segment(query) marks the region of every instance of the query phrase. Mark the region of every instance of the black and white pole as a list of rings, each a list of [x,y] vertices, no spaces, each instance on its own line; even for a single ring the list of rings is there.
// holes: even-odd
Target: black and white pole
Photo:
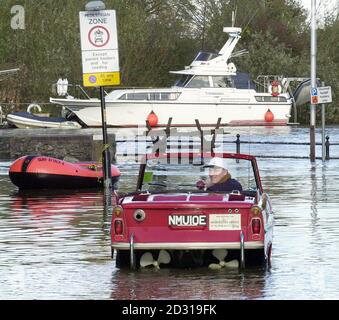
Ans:
[[[110,192],[112,188],[111,173],[111,160],[109,146],[107,130],[106,111],[106,109],[104,87],[101,86],[100,89],[101,111],[102,119],[102,123],[103,145],[103,152],[102,156],[103,162],[103,181],[104,189]]]
[[[313,90],[317,87],[316,78],[316,58],[317,52],[316,23],[316,0],[311,0],[311,90]],[[311,98],[310,117],[310,158],[311,162],[315,162],[316,158],[315,149],[315,138],[316,116],[316,103]]]

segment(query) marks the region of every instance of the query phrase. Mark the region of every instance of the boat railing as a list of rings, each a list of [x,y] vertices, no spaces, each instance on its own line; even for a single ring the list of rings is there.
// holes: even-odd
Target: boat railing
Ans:
[[[91,94],[87,93],[90,91],[84,89],[83,85],[77,84],[68,83],[66,93],[67,91],[66,97],[74,97],[79,98],[84,97],[89,100],[90,98],[91,100]],[[115,87],[106,86],[104,92],[107,95],[113,91],[116,90],[138,90],[142,89],[147,90],[157,89],[158,90],[162,90],[162,88],[146,87],[141,87],[119,86],[113,86]],[[52,86],[52,92],[57,95],[57,83],[53,83]],[[166,91],[171,91],[171,89],[167,88],[163,88],[163,91],[168,90]],[[71,94],[68,93],[69,90]]]
[[[88,93],[82,86],[78,84],[74,84],[68,83],[67,86],[67,90],[65,90],[65,96],[67,97],[72,96],[79,97],[83,96],[87,99],[91,99],[90,95]],[[52,86],[52,92],[55,94],[57,94],[57,89],[58,83],[53,83]],[[72,92],[71,96],[68,92],[68,91],[70,88]]]
[[[253,82],[255,83],[256,89],[257,92],[268,93],[269,91],[269,87],[274,80],[279,81],[282,85],[282,92],[287,92],[287,88],[285,86],[284,76],[280,75],[259,75]]]
[[[116,86],[112,87],[108,86],[109,87],[105,87],[105,89],[114,90],[131,90],[146,89],[144,90],[150,89],[148,90],[154,89],[158,89],[163,90],[161,89],[167,90],[170,88],[160,88],[156,87],[158,88],[152,87],[138,87],[122,86]]]
[[[51,103],[47,102],[19,103],[11,102],[9,103],[1,102],[0,109],[0,124],[4,124],[6,120],[8,114],[15,112],[24,112],[24,111],[41,116],[48,116],[52,113],[53,115],[56,104]]]
[[[255,83],[257,92],[261,92],[265,93],[269,92],[269,88],[270,84],[274,81],[279,81],[282,87],[282,93],[289,93],[292,98],[293,94],[293,91],[297,88],[300,83],[310,79],[309,78],[303,77],[286,77],[282,75],[259,75],[253,82]]]

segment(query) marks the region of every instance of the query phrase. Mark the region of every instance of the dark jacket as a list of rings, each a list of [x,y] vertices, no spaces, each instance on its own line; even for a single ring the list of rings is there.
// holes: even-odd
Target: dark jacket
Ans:
[[[234,190],[242,191],[242,187],[240,183],[237,180],[233,179],[228,179],[227,181],[220,183],[215,184],[206,189],[209,191],[220,192],[231,192]]]

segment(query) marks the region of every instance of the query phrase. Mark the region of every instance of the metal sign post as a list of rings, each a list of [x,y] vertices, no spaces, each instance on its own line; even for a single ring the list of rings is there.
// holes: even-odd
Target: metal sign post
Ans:
[[[322,116],[322,161],[325,161],[326,159],[326,155],[325,142],[326,144],[325,137],[325,104],[323,103],[321,104]],[[322,82],[322,86],[324,87],[324,82]]]
[[[86,5],[86,11],[79,13],[80,21],[81,42],[83,73],[83,82],[85,87],[100,87],[101,110],[102,118],[103,146],[103,159],[104,187],[106,191],[111,191],[112,187],[111,178],[111,163],[107,131],[106,112],[104,86],[120,85],[120,79],[118,43],[116,21],[116,14],[115,10],[105,10],[105,4],[101,1],[92,1]]]
[[[315,137],[316,115],[316,106],[318,103],[317,93],[316,74],[316,52],[317,48],[316,37],[316,0],[311,0],[311,58],[311,96],[310,119],[310,158],[311,162],[315,162],[316,158],[315,151]]]
[[[107,189],[112,189],[111,178],[111,160],[109,147],[107,130],[106,113],[105,96],[104,92],[104,88],[102,85],[100,88],[101,109],[102,121],[103,143],[103,147],[102,156],[103,161],[104,183],[104,188]]]

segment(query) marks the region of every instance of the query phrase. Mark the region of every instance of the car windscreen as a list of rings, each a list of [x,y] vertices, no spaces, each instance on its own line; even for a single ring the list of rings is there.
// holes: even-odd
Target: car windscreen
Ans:
[[[203,162],[200,157],[199,159],[181,159],[181,163],[178,161],[165,161],[168,159],[155,159],[147,160],[146,167],[143,179],[143,189],[151,192],[158,191],[177,190],[194,191],[198,191],[197,182],[200,189],[223,191],[223,188],[213,187],[215,184],[222,183],[232,178],[232,185],[237,186],[239,181],[243,191],[253,191],[257,190],[257,185],[251,161],[242,159],[224,158],[222,161],[204,157]],[[211,164],[215,164],[222,165],[224,168],[219,167]],[[205,184],[205,188],[202,188],[203,184]]]

